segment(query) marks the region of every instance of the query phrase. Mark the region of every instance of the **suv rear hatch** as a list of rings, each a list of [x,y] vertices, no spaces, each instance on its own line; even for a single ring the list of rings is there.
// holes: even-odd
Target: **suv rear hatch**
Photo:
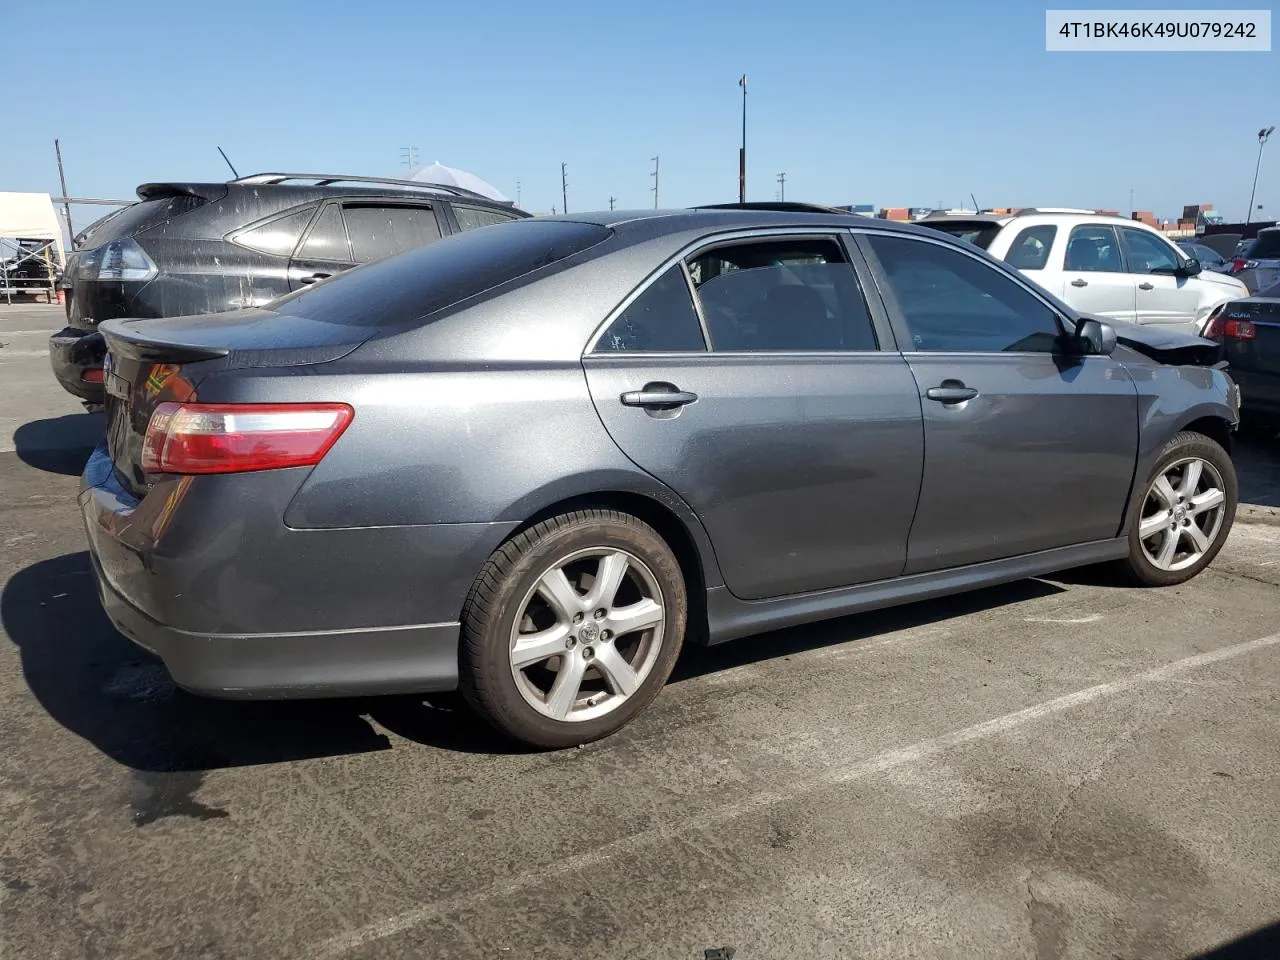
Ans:
[[[336,325],[254,308],[224,314],[157,320],[108,320],[101,327],[108,351],[104,374],[107,448],[121,483],[136,496],[144,496],[154,480],[142,470],[143,443],[152,414],[162,402],[196,402],[198,386],[210,376],[233,370],[258,367],[288,367],[328,362],[349,354],[374,332],[366,328]]]

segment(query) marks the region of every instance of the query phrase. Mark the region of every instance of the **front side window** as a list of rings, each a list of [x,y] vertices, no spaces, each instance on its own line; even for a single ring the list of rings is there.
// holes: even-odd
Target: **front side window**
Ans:
[[[356,205],[346,205],[343,214],[351,244],[353,259],[358,263],[372,262],[425,245],[441,238],[434,210],[428,207]]]
[[[1061,333],[1055,311],[996,268],[963,253],[935,243],[901,237],[868,235],[867,240],[879,261],[914,350],[933,352],[1052,352],[1059,346]]]
[[[1117,236],[1113,228],[1105,225],[1087,226],[1076,226],[1071,231],[1065,256],[1064,269],[1068,271],[1093,272],[1124,272]]]
[[[1171,246],[1163,240],[1144,231],[1130,228],[1120,228],[1124,238],[1130,273],[1145,274],[1167,274],[1175,272],[1178,267],[1178,260]]]
[[[830,238],[816,237],[727,244],[695,256],[687,263],[714,351],[729,352],[826,351],[865,351],[878,349],[868,311],[855,274],[839,243]]]
[[[1025,228],[1018,233],[1004,259],[1012,266],[1019,270],[1042,269],[1047,265],[1049,255],[1058,229],[1052,225],[1038,225]]]
[[[453,207],[460,229],[464,231],[494,224],[507,222],[518,217],[490,209],[465,206],[454,203]]]
[[[666,271],[652,283],[615,318],[595,346],[596,352],[676,352],[705,351],[705,344],[699,322],[682,268],[677,264]]]

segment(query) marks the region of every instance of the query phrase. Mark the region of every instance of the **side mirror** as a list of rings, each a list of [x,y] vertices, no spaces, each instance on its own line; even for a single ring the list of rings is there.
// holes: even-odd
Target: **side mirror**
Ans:
[[[1076,331],[1076,338],[1082,353],[1089,355],[1111,355],[1115,350],[1117,343],[1117,335],[1113,326],[1103,321],[1092,319],[1084,319],[1079,322]]]
[[[1198,275],[1202,272],[1202,266],[1199,260],[1195,258],[1188,258],[1175,273],[1180,276],[1190,277]]]

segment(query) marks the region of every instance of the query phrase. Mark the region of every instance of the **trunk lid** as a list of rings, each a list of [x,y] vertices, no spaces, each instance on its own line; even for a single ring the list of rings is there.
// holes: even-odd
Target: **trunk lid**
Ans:
[[[1225,307],[1223,315],[1225,320],[1250,321],[1253,325],[1256,335],[1250,340],[1228,338],[1224,340],[1227,359],[1232,366],[1251,371],[1280,374],[1280,299],[1256,297],[1232,302]]]
[[[134,495],[143,496],[154,481],[141,470],[142,445],[152,413],[161,402],[196,402],[199,384],[210,376],[238,369],[265,367],[288,367],[327,362],[341,358],[355,349],[375,331],[359,327],[331,324],[254,308],[222,314],[154,320],[108,320],[100,326],[108,350],[104,366],[104,395],[108,451],[121,481]]]

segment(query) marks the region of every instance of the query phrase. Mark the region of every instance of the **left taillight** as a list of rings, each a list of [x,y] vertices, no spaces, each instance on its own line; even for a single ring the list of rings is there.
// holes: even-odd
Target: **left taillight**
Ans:
[[[317,464],[335,443],[355,416],[350,405],[338,403],[284,404],[210,404],[165,402],[157,406],[150,417],[143,444],[142,467],[148,473],[183,474],[210,474],[258,471]]]

